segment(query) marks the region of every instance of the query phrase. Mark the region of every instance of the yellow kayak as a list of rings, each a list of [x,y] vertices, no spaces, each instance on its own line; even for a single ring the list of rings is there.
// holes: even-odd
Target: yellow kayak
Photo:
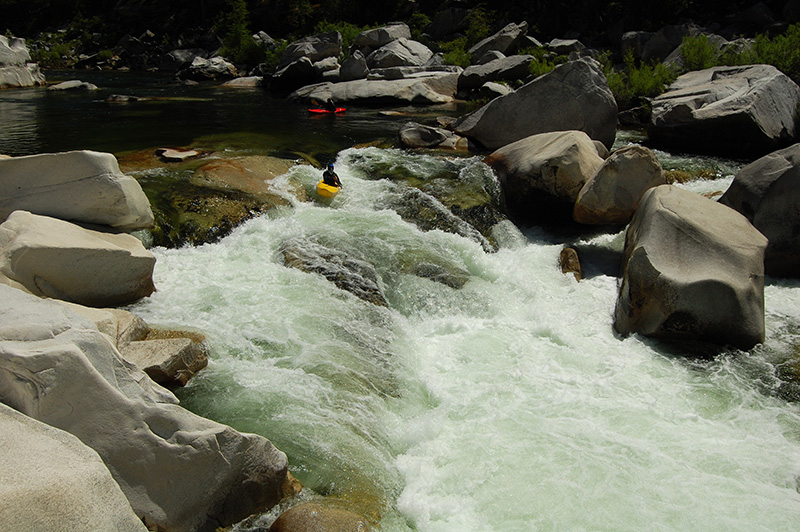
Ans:
[[[317,184],[316,191],[320,196],[327,198],[332,198],[336,196],[340,189],[340,187],[329,185],[323,182],[325,181],[321,181]]]

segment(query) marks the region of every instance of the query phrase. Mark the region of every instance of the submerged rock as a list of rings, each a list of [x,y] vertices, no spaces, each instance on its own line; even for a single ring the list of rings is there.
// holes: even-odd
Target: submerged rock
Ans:
[[[764,340],[764,252],[768,241],[741,214],[715,201],[671,185],[663,185],[648,190],[643,197],[627,231],[623,263],[623,276],[615,311],[614,328],[623,335],[635,333],[672,340],[698,340],[748,349]]]
[[[280,515],[270,528],[268,532],[369,532],[371,528],[367,520],[363,517],[346,509],[329,504],[322,504],[318,502],[305,502],[293,507]]]
[[[351,293],[360,299],[379,306],[389,306],[383,293],[378,275],[374,267],[366,261],[343,252],[328,248],[320,244],[304,239],[291,239],[281,244],[280,249],[285,265],[309,273],[313,273],[321,275],[341,289]]]

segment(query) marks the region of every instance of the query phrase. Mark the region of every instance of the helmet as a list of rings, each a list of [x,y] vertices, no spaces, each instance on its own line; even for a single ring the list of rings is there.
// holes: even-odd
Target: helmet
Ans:
[[[331,162],[330,164],[328,164],[327,168],[331,170],[335,169],[334,168],[334,166]]]

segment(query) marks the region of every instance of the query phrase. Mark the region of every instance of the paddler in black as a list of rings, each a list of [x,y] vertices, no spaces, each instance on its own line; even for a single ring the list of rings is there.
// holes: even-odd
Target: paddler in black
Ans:
[[[342,187],[342,186],[338,176],[335,172],[333,164],[328,164],[327,168],[323,174],[322,178],[324,183],[330,186]]]

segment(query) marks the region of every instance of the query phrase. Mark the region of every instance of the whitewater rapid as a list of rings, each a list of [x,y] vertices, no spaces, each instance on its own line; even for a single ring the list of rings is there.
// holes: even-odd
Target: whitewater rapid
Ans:
[[[289,455],[293,472],[311,493],[341,498],[391,532],[640,531],[795,531],[800,519],[800,408],[771,392],[776,385],[772,358],[799,345],[800,283],[768,280],[766,290],[767,342],[750,352],[732,352],[701,360],[687,359],[642,336],[620,338],[611,328],[618,280],[602,260],[588,267],[581,282],[562,274],[557,263],[563,242],[541,230],[519,231],[505,222],[495,234],[501,248],[495,254],[470,235],[421,230],[384,206],[386,194],[397,194],[397,184],[368,175],[375,162],[405,166],[422,179],[436,164],[456,168],[460,179],[491,182],[491,172],[475,158],[446,160],[369,147],[342,151],[335,165],[345,187],[331,205],[303,201],[247,222],[219,243],[179,249],[156,248],[155,294],[130,308],[151,323],[200,329],[209,337],[211,364],[179,394],[185,407],[241,430],[263,434]],[[306,240],[374,264],[389,307],[377,307],[339,289],[323,277],[284,266],[279,246],[290,239]],[[468,277],[459,289],[412,273],[414,262],[432,263]],[[612,258],[623,246],[624,232],[575,240],[574,244]],[[321,171],[300,166],[282,178],[287,186],[313,187]],[[730,176],[695,186],[699,189],[726,187]]]

